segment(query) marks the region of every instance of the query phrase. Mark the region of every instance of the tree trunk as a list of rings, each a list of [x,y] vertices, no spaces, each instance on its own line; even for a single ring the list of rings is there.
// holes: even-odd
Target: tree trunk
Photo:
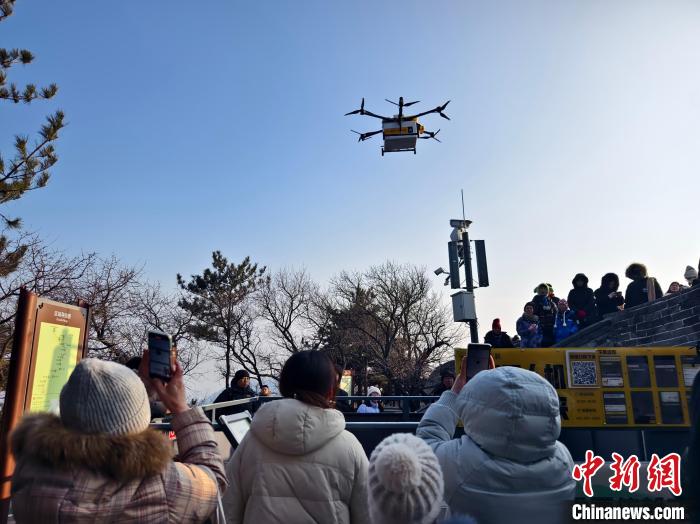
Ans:
[[[225,363],[225,383],[227,390],[230,386],[231,372],[231,354],[230,337],[227,337],[227,344],[225,358],[226,362]]]

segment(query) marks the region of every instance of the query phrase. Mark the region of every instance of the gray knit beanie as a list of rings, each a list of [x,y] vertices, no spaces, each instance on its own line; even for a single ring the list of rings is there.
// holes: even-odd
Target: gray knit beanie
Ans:
[[[60,394],[60,417],[65,427],[83,433],[105,433],[113,435],[121,435],[141,432],[148,428],[150,421],[150,409],[147,392],[139,376],[127,367],[116,363],[90,358],[79,361]]]
[[[369,483],[369,508],[371,520],[374,524],[428,524],[434,522],[440,511],[443,498],[444,485],[442,473],[438,460],[429,445],[419,438],[410,434],[398,433],[385,438],[373,451],[370,459],[368,479]]]

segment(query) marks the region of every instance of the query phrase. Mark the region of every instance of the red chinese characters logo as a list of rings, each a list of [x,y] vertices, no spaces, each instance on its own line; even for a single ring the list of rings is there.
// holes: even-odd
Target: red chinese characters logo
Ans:
[[[573,479],[579,481],[584,479],[584,484],[583,491],[586,496],[593,497],[592,478],[596,473],[604,464],[604,460],[600,457],[595,455],[591,450],[586,450],[586,459],[584,463],[580,465],[575,465],[572,473]]]
[[[682,491],[680,484],[680,455],[677,453],[671,453],[660,459],[657,454],[653,454],[647,469],[648,487],[649,492],[660,491],[666,487],[676,496],[681,495]]]
[[[617,453],[612,453],[613,462],[610,467],[614,472],[613,476],[609,478],[609,484],[612,491],[621,491],[623,486],[627,486],[630,493],[637,491],[639,487],[639,472],[640,462],[637,456],[633,455],[623,462],[623,457]]]
[[[671,453],[661,458],[657,454],[653,454],[647,466],[647,489],[651,492],[661,491],[667,487],[674,496],[679,496],[682,492],[680,481],[680,456],[676,453]],[[632,455],[626,460],[619,453],[612,453],[613,462],[609,466],[613,474],[608,479],[611,491],[621,491],[625,486],[631,494],[636,492],[640,487],[639,472],[641,464],[636,455]],[[587,450],[584,463],[575,465],[571,475],[575,480],[584,482],[583,491],[587,497],[594,497],[592,479],[605,463],[603,458],[594,454],[591,450]]]

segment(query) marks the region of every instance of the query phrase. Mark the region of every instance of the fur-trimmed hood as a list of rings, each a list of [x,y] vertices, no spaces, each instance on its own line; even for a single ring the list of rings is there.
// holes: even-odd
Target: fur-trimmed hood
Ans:
[[[82,468],[98,473],[122,482],[148,477],[162,473],[173,458],[169,443],[163,435],[151,429],[135,434],[123,435],[91,434],[81,433],[65,428],[58,416],[51,414],[38,414],[25,416],[10,436],[12,451],[18,461],[26,458],[37,461],[49,467],[59,469]]]
[[[642,279],[647,277],[647,269],[645,265],[640,263],[631,263],[627,268],[625,274],[626,277],[632,280]]]

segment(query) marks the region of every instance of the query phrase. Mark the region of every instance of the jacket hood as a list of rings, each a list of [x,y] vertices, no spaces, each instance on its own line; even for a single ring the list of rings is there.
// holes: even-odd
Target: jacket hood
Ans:
[[[647,277],[647,270],[646,266],[640,263],[631,263],[626,270],[625,275],[628,278],[634,280]]]
[[[126,435],[92,434],[81,433],[65,428],[58,416],[51,414],[26,415],[11,434],[12,452],[19,461],[25,458],[39,461],[49,467],[64,470],[74,468],[87,469],[123,482],[152,476],[163,472],[172,459],[171,447],[163,434],[151,429],[139,433]]]
[[[577,273],[579,274],[576,274],[572,281],[572,285],[576,288],[577,288],[576,281],[579,280],[583,280],[584,284],[583,288],[587,287],[588,285],[589,280],[587,276],[586,275],[582,273]]]
[[[334,409],[325,409],[309,405],[295,399],[284,399],[267,403],[256,412],[251,425],[251,432],[266,446],[277,452],[289,455],[305,455],[318,449],[343,432],[345,428],[345,418],[340,412]]]
[[[558,396],[552,385],[536,373],[515,367],[503,366],[487,372],[480,373],[470,380],[459,395],[461,418],[464,422],[464,431],[479,447],[488,453],[522,463],[531,463],[551,456],[555,453],[557,440],[560,433],[560,417]]]
[[[607,273],[602,277],[601,282],[601,286],[604,290],[608,290],[610,282],[614,282],[615,284],[614,290],[617,291],[620,285],[619,281],[619,277],[614,273]]]

